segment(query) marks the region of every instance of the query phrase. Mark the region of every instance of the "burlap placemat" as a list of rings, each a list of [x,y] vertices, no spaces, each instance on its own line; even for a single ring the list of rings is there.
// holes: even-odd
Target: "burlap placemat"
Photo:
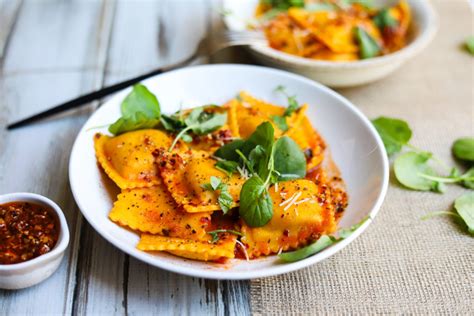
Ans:
[[[342,251],[325,261],[300,271],[277,277],[255,280],[251,282],[251,295],[252,311],[256,314],[364,314],[369,313],[408,314],[446,313],[453,314],[474,314],[474,238],[467,235],[449,218],[438,217],[423,222],[420,217],[429,212],[450,209],[455,198],[467,190],[452,184],[444,194],[409,191],[400,187],[392,177],[388,194],[381,210],[373,223],[363,235]],[[449,150],[453,140],[461,136],[474,135],[474,59],[459,47],[469,34],[474,34],[473,14],[466,0],[437,0],[435,4],[441,20],[440,29],[434,41],[421,55],[409,62],[390,77],[368,86],[339,91],[354,102],[370,118],[382,115],[403,118],[409,122],[414,131],[412,144],[431,151],[445,161],[454,164]]]

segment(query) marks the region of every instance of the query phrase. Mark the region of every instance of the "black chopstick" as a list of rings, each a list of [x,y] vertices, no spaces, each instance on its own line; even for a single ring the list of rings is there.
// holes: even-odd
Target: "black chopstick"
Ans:
[[[173,65],[156,69],[148,73],[139,76],[101,89],[78,97],[74,99],[58,105],[49,109],[13,123],[7,125],[7,130],[12,130],[59,113],[72,109],[77,108],[85,104],[111,94],[150,77],[181,67],[187,64],[197,57],[197,53],[194,54],[182,61]]]

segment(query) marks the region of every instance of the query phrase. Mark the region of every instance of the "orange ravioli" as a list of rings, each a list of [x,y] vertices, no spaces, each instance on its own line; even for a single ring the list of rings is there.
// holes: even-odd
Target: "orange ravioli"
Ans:
[[[259,227],[250,227],[242,222],[242,232],[244,236],[240,239],[247,247],[248,254],[252,258],[279,252],[280,250],[285,251],[298,248],[305,245],[309,242],[318,239],[321,234],[329,234],[335,231],[336,227],[336,223],[334,215],[334,208],[331,203],[330,196],[327,196],[328,190],[325,184],[319,187],[313,182],[309,180],[294,180],[278,183],[279,190],[277,192],[274,186],[269,189],[270,195],[273,201],[273,217],[265,226]]]
[[[236,236],[234,235],[227,234],[220,238],[216,243],[206,242],[202,242],[181,238],[175,238],[146,234],[142,234],[139,242],[137,248],[144,251],[165,251],[178,256],[196,260],[207,261],[212,261],[235,257],[234,252],[236,241]]]
[[[140,130],[132,132],[128,132],[115,137],[110,137],[99,133],[95,135],[94,142],[96,154],[98,161],[105,172],[121,189],[143,187],[150,187],[159,184],[160,181],[154,161],[153,152],[160,148],[168,148],[171,144],[171,138],[163,132],[149,129],[151,130]]]
[[[109,215],[111,220],[122,225],[141,232],[145,232],[167,236],[188,238],[195,240],[208,240],[209,236],[206,233],[206,229],[209,225],[211,221],[211,213],[206,213],[190,214],[179,208],[166,189],[163,185],[153,187],[129,189],[122,190]]]
[[[302,115],[302,120],[298,127],[299,128],[293,128],[288,131],[287,136],[291,137],[300,147],[303,151],[307,159],[307,170],[310,170],[319,165],[323,161],[324,157],[324,153],[326,146],[325,142],[317,132],[312,126],[309,120],[306,115]]]
[[[157,161],[164,184],[168,189],[175,201],[187,211],[192,213],[199,212],[206,212],[220,210],[220,207],[217,201],[218,194],[204,189],[202,185],[210,182],[211,176],[219,177],[224,183],[228,185],[228,190],[234,201],[233,207],[238,207],[240,191],[245,179],[238,175],[234,174],[230,177],[214,167],[216,161],[210,157],[208,153],[195,151],[182,154],[174,153],[170,153],[162,151],[157,157]]]
[[[248,138],[256,129],[261,123],[269,121],[274,126],[274,134],[277,139],[284,134],[274,123],[271,116],[282,116],[285,111],[285,107],[275,105],[256,98],[245,92],[240,93],[241,102],[237,108],[237,121],[239,128],[239,134],[241,138]],[[297,111],[287,118],[288,127],[294,127],[298,111]],[[304,108],[301,106],[300,110]]]

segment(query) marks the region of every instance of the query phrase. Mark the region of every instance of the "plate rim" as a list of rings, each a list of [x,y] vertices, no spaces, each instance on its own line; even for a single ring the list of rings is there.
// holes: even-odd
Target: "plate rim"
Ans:
[[[91,219],[87,212],[83,211],[84,206],[78,197],[73,181],[73,158],[78,150],[78,138],[86,131],[86,127],[95,114],[97,109],[89,117],[77,134],[69,157],[68,174],[70,188],[75,201],[81,213],[88,222],[98,234],[121,251],[141,261],[158,268],[187,276],[219,280],[244,280],[274,276],[295,271],[313,265],[318,262],[328,258],[341,250],[362,234],[375,218],[385,198],[389,183],[389,163],[382,140],[369,120],[352,102],[335,91],[317,82],[296,74],[281,70],[267,67],[243,64],[206,64],[186,67],[170,71],[154,76],[142,81],[145,85],[158,77],[180,72],[192,71],[196,69],[229,68],[254,70],[268,72],[286,76],[293,80],[311,85],[339,100],[365,124],[376,141],[377,147],[381,152],[382,164],[382,186],[373,206],[370,210],[368,220],[347,238],[317,254],[296,262],[279,264],[273,267],[257,271],[238,271],[230,272],[231,269],[219,271],[176,266],[168,263],[163,263],[134,248],[129,247],[120,243],[111,235]],[[109,103],[120,97],[130,86],[115,93],[101,105]]]

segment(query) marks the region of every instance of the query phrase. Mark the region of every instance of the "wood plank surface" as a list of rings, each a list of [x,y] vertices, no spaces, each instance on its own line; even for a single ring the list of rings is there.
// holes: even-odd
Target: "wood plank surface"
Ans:
[[[201,37],[219,27],[218,0],[178,0],[148,1],[80,0],[72,1],[50,0],[28,0],[5,3],[10,0],[0,0],[0,18],[1,26],[9,26],[0,31],[0,49],[6,47],[3,60],[0,64],[0,194],[21,191],[36,192],[50,197],[60,205],[66,214],[71,234],[71,244],[59,270],[49,279],[37,286],[19,291],[0,290],[0,314],[12,315],[61,314],[69,315],[174,314],[250,315],[249,282],[213,281],[186,277],[155,268],[129,257],[108,243],[83,220],[70,192],[67,172],[69,153],[78,130],[98,104],[94,103],[86,107],[34,125],[10,132],[3,128],[7,123],[56,104],[75,96],[180,60],[192,53]],[[208,58],[202,57],[194,63],[208,63]]]

